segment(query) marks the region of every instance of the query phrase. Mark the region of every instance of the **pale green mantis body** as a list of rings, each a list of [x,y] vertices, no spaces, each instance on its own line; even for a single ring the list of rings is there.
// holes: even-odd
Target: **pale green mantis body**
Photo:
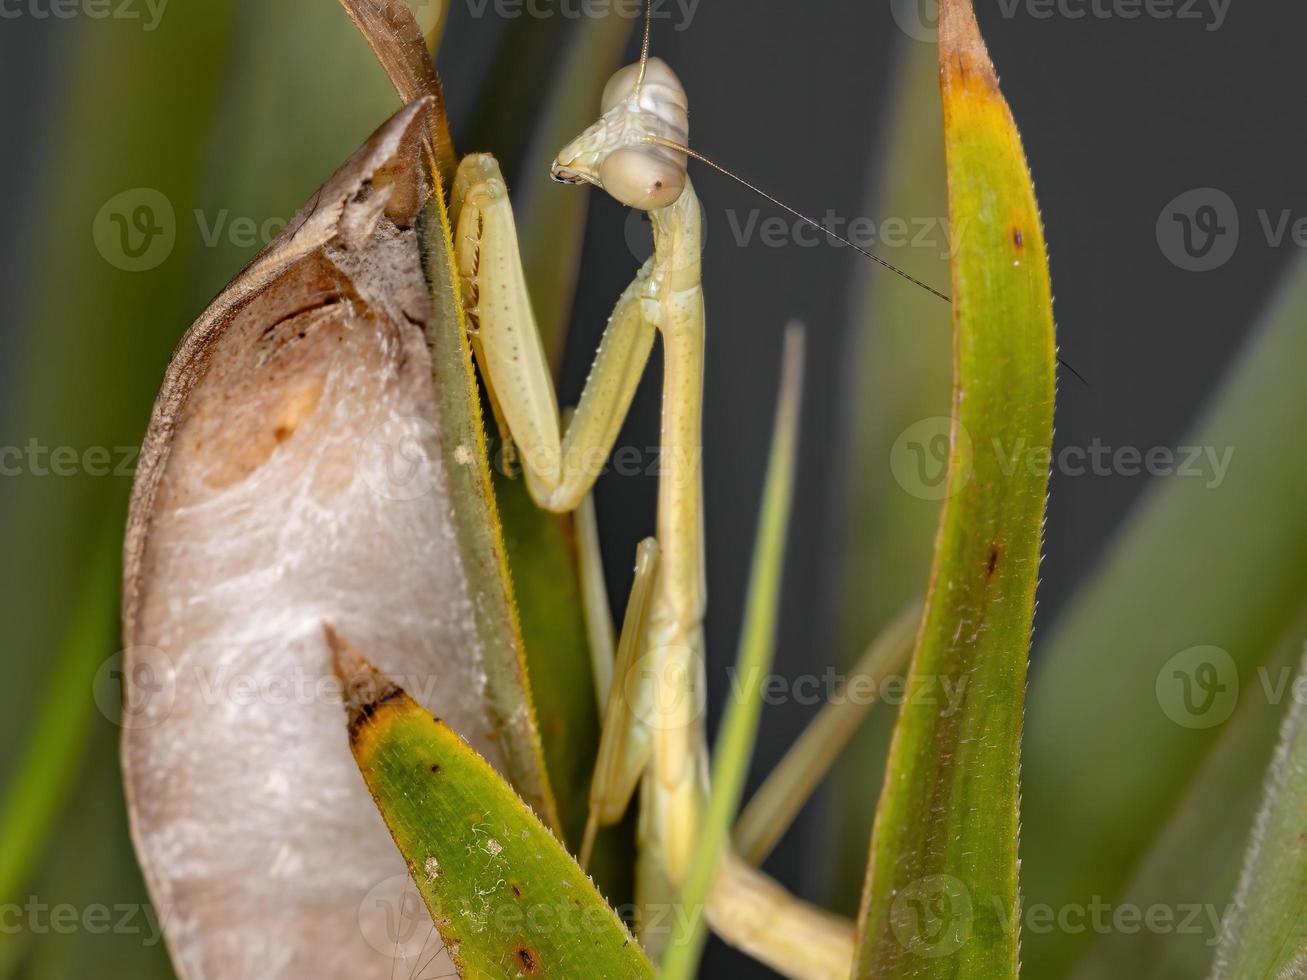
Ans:
[[[658,334],[665,347],[656,536],[641,545],[607,705],[581,860],[585,864],[597,827],[619,821],[638,785],[641,789],[637,891],[641,940],[656,958],[663,937],[648,926],[656,910],[675,907],[695,845],[708,790],[707,750],[702,718],[704,658],[702,623],[706,607],[701,450],[705,317],[700,262],[700,204],[686,172],[688,126],[685,89],[665,62],[648,58],[648,28],[642,60],[616,73],[604,92],[601,118],[561,151],[552,169],[555,180],[596,185],[625,205],[647,211],[653,227],[655,252],[617,300],[575,412],[564,427],[526,286],[507,189],[494,158],[481,153],[463,158],[451,193],[456,256],[474,349],[506,447],[514,443],[531,495],[539,507],[567,513],[581,505],[608,459]],[[721,935],[792,976],[846,976],[852,959],[851,925],[796,901],[743,861],[725,857],[706,913]]]
[[[677,109],[684,120],[683,93],[669,68],[658,60],[620,72],[609,85],[603,119],[562,152],[554,176],[571,181],[612,182],[612,153],[654,154],[651,183],[634,190],[671,201],[650,211],[656,251],[622,295],[610,319],[577,410],[561,432],[557,402],[527,295],[508,194],[492,157],[471,155],[461,163],[453,191],[457,257],[477,356],[504,436],[514,441],[533,499],[546,510],[569,513],[582,502],[608,458],[658,332],[665,345],[660,477],[655,542],[644,547],[634,594],[642,597],[625,627],[627,645],[646,651],[652,686],[619,674],[613,683],[618,692],[636,695],[642,703],[683,707],[680,716],[655,718],[636,704],[625,739],[609,731],[607,756],[614,757],[610,786],[598,796],[590,827],[618,819],[642,773],[646,788],[641,838],[646,866],[656,849],[661,874],[674,883],[683,875],[704,790],[703,737],[693,689],[702,671],[702,622],[705,606],[699,455],[703,375],[704,308],[699,263],[699,204],[680,162],[667,151],[635,142],[652,128],[675,131]],[[661,691],[648,689],[661,683],[679,687]]]

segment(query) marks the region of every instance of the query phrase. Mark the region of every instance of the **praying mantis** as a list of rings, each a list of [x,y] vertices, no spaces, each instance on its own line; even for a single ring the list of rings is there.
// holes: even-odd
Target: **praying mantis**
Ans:
[[[671,67],[649,53],[652,4],[648,3],[640,61],[615,73],[603,93],[600,118],[560,151],[550,173],[555,181],[601,188],[622,205],[648,213],[653,228],[654,252],[615,304],[574,414],[564,424],[528,294],[507,187],[492,155],[470,154],[459,163],[450,198],[456,257],[471,342],[508,460],[518,459],[533,501],[546,510],[565,514],[578,508],[595,483],[614,445],[656,338],[661,337],[664,351],[659,476],[655,535],[641,543],[604,719],[580,861],[587,863],[598,828],[619,821],[638,788],[640,800],[637,910],[675,904],[693,851],[708,791],[707,745],[699,708],[704,680],[703,620],[706,608],[701,451],[705,316],[700,261],[700,204],[686,168],[688,157],[709,161],[688,147],[688,96]],[[807,946],[804,955],[811,967],[813,947],[825,950],[815,975],[844,975],[851,959],[852,927],[784,895],[758,873],[728,854],[718,875],[731,886],[715,889],[707,914],[721,932],[740,920],[738,906],[763,899],[772,913],[771,927],[732,937],[742,944],[771,946],[762,957],[803,975],[793,947]],[[640,928],[641,939],[656,959],[660,937]]]

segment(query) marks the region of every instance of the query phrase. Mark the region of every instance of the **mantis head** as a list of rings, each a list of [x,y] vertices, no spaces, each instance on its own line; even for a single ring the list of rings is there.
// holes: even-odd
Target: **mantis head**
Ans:
[[[678,199],[686,186],[687,155],[667,145],[685,146],[688,142],[688,113],[686,92],[672,69],[660,58],[649,58],[647,62],[631,64],[615,73],[603,92],[601,118],[560,151],[550,172],[554,180],[574,184],[589,183],[602,188],[625,206],[647,211],[668,207]]]

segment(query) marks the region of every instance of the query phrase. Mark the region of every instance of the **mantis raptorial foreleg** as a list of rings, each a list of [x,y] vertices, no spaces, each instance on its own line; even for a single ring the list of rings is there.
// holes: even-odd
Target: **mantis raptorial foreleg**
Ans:
[[[497,162],[486,153],[466,156],[458,167],[451,202],[456,219],[456,253],[474,348],[506,446],[515,442],[533,499],[543,508],[557,512],[572,511],[593,485],[606,461],[648,359],[655,333],[642,308],[651,288],[649,267],[642,269],[617,304],[600,345],[585,391],[565,432],[560,432],[559,410],[547,361],[527,293],[510,202]]]

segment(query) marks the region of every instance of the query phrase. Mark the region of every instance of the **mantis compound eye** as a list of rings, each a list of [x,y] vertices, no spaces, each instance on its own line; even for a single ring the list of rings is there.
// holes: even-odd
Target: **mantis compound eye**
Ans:
[[[603,188],[617,200],[626,206],[646,211],[659,209],[669,206],[679,198],[686,185],[686,171],[683,162],[677,160],[672,153],[659,147],[625,147],[611,152],[601,163],[599,173]]]

